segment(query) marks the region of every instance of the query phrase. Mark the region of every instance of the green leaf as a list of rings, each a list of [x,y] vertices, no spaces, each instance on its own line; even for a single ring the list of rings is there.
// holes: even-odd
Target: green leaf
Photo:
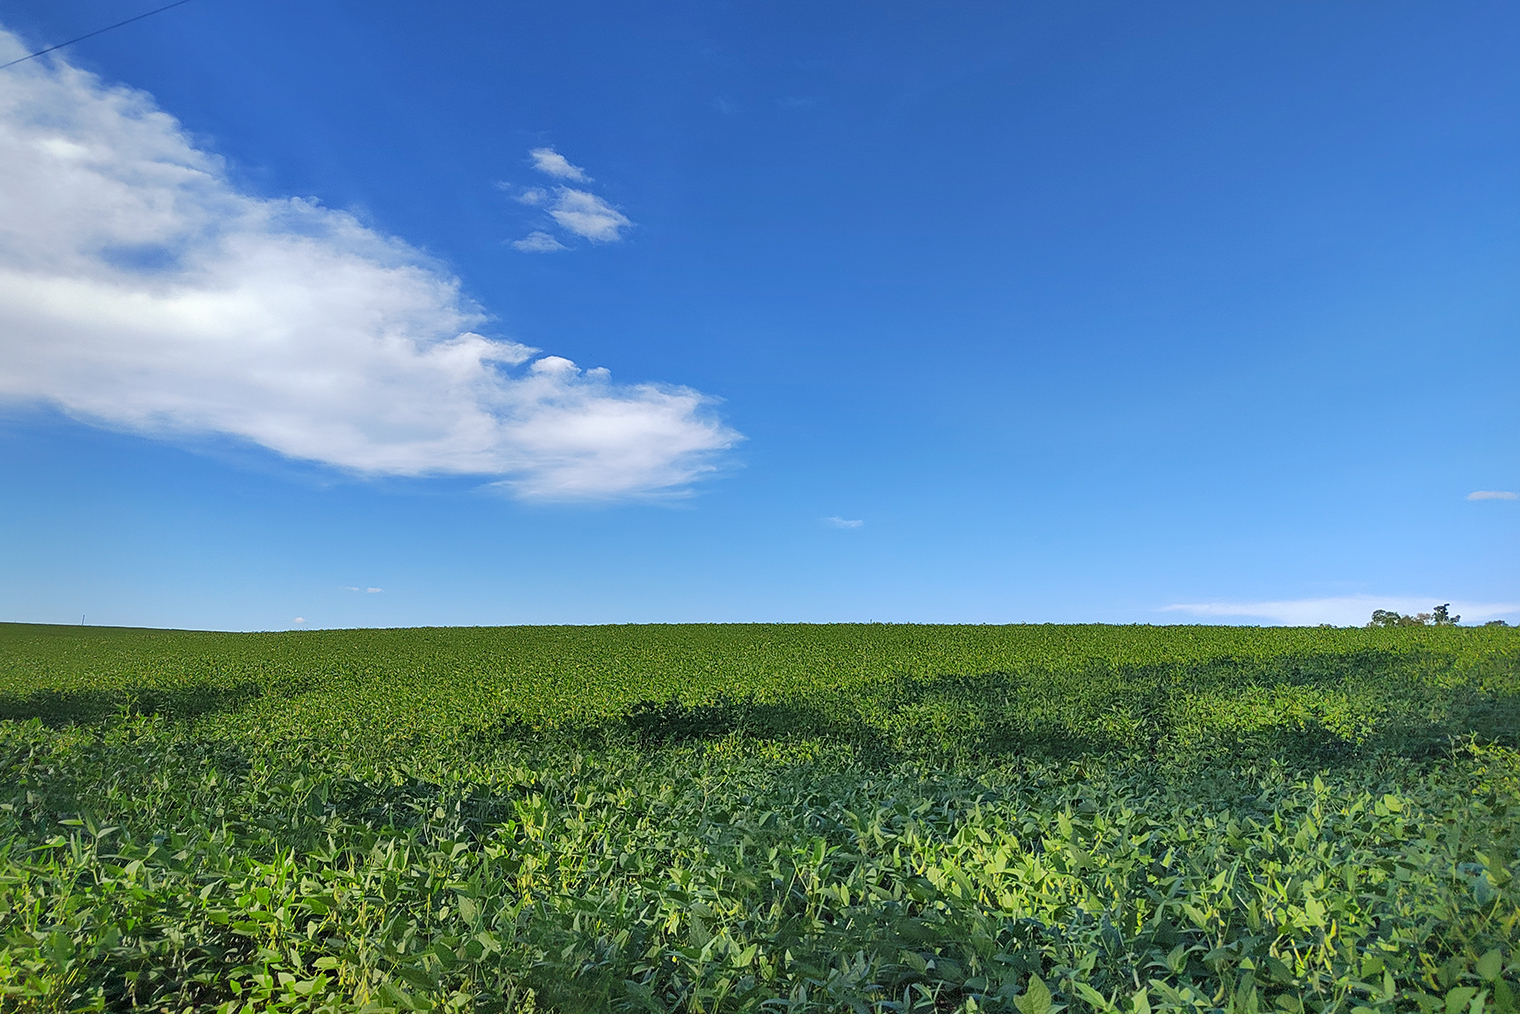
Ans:
[[[1014,999],[1015,1005],[1022,1014],[1050,1014],[1052,1003],[1052,998],[1049,990],[1038,975],[1031,975],[1024,993]]]
[[[1441,1000],[1424,992],[1416,992],[1413,997],[1423,1014],[1433,1014],[1441,1008]]]
[[[1517,1014],[1517,1008],[1512,990],[1506,980],[1499,978],[1494,983],[1494,991],[1493,998],[1495,1011],[1499,1014]]]
[[[1093,1009],[1101,1014],[1106,1014],[1115,1010],[1113,1004],[1097,990],[1085,982],[1078,981],[1073,984],[1076,991]]]
[[[377,991],[383,1000],[390,1005],[402,1010],[417,1010],[421,1009],[412,996],[389,982],[382,982],[379,986]]]
[[[1457,986],[1448,991],[1444,999],[1445,1014],[1457,1014],[1479,993],[1477,988],[1466,986]]]
[[[61,932],[55,931],[49,935],[47,942],[47,949],[49,958],[54,965],[61,970],[68,967],[75,952],[75,944],[69,936]]]
[[[1479,958],[1476,964],[1476,972],[1484,981],[1491,982],[1498,978],[1503,969],[1503,959],[1502,952],[1496,948],[1488,951]]]
[[[438,984],[435,978],[423,970],[414,966],[402,965],[394,969],[395,974],[417,988],[426,991],[436,990]]]

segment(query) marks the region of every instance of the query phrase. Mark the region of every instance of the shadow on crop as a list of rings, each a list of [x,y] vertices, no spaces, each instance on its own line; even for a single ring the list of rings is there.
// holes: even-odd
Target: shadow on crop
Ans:
[[[1334,658],[1223,659],[1196,665],[1119,666],[1098,662],[1063,670],[924,677],[906,675],[844,688],[828,688],[777,700],[725,695],[694,701],[675,698],[638,700],[616,715],[535,722],[511,715],[481,734],[485,739],[569,743],[591,748],[619,744],[648,749],[672,748],[725,737],[771,740],[817,739],[852,744],[863,760],[890,763],[906,759],[977,761],[1013,756],[1057,760],[1108,754],[1191,767],[1277,760],[1291,765],[1335,763],[1375,754],[1423,757],[1447,750],[1455,739],[1513,742],[1520,727],[1520,673],[1488,674],[1481,680],[1458,677],[1441,659],[1370,651]]]
[[[199,684],[176,688],[144,687],[68,690],[43,689],[24,695],[0,695],[0,720],[40,720],[49,727],[96,723],[127,715],[164,715],[170,717],[185,718],[234,709],[261,695],[261,687],[250,682],[226,686]]]

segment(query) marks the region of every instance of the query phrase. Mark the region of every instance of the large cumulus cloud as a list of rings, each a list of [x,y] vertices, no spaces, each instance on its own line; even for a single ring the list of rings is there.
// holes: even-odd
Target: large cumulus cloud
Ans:
[[[193,144],[180,125],[144,92],[111,85],[57,58],[10,67],[0,92],[0,398],[51,404],[79,418],[151,434],[219,433],[250,441],[285,455],[371,475],[484,475],[528,497],[562,499],[641,496],[683,489],[714,467],[716,457],[739,438],[713,414],[712,399],[684,386],[614,383],[609,375],[513,342],[482,337],[486,315],[461,294],[457,278],[407,244],[308,199],[255,197],[234,185],[219,158]],[[16,38],[0,30],[0,62],[25,52]]]

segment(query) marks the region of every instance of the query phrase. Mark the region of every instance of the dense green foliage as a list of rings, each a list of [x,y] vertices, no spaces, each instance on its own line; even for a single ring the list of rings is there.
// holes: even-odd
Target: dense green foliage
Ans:
[[[310,632],[252,635],[0,625],[0,1010],[155,1009],[172,1010],[963,1011],[1284,1014],[1515,1014],[1520,955],[1520,632],[1506,628],[1271,629],[1196,627],[669,626]]]

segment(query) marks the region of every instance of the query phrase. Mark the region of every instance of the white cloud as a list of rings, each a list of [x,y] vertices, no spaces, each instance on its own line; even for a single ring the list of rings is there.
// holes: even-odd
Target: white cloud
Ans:
[[[304,617],[298,617],[300,616],[294,618],[292,622],[295,624],[304,624],[306,621]]]
[[[857,519],[847,519],[835,516],[832,516],[822,519],[824,523],[836,528],[847,529],[853,529],[862,527],[865,521]]]
[[[378,587],[367,587],[365,590],[366,592],[371,594],[383,592],[383,589]]]
[[[555,356],[522,370],[538,350],[475,333],[486,320],[450,273],[408,245],[308,199],[266,199],[237,190],[218,157],[194,146],[181,127],[143,92],[112,86],[61,61],[24,63],[7,71],[0,95],[0,400],[56,406],[79,419],[151,435],[226,434],[293,457],[371,475],[482,475],[522,496],[556,499],[638,496],[677,490],[714,469],[714,456],[741,439],[712,415],[713,400],[684,386],[614,384],[604,370],[584,371]],[[588,237],[614,238],[626,218],[577,211],[574,199],[564,210]],[[0,61],[26,53],[16,38],[0,29]]]
[[[533,161],[534,168],[547,175],[579,182],[590,182],[591,178],[579,167],[572,165],[566,158],[551,147],[532,149],[529,154]]]
[[[634,224],[629,218],[600,197],[588,191],[560,185],[551,192],[542,187],[527,187],[513,197],[520,203],[534,207],[543,207],[559,227],[576,236],[599,243],[614,242],[623,239],[623,231]],[[590,182],[590,177],[551,148],[537,148],[529,152],[536,169],[554,177],[581,182]],[[567,248],[548,232],[534,231],[528,236],[513,243],[513,247],[526,252],[549,252]],[[514,189],[512,184],[501,182],[497,186],[510,192]]]
[[[569,249],[550,234],[540,231],[534,231],[527,236],[510,244],[516,249],[523,252],[553,252]]]
[[[549,213],[559,225],[570,232],[595,242],[614,242],[622,239],[621,230],[633,224],[628,218],[597,196],[584,191],[560,187],[555,202]]]
[[[1356,595],[1309,599],[1247,602],[1224,602],[1168,605],[1161,610],[1167,612],[1182,612],[1204,617],[1257,619],[1288,626],[1306,626],[1329,623],[1341,626],[1364,625],[1374,609],[1385,609],[1407,614],[1431,611],[1432,606],[1449,600],[1438,597]],[[1488,603],[1450,601],[1451,612],[1460,615],[1464,623],[1480,622],[1496,618],[1508,618],[1520,613],[1520,603]]]
[[[1513,491],[1479,490],[1468,494],[1466,499],[1470,501],[1489,500],[1513,500],[1520,499],[1520,495]]]

